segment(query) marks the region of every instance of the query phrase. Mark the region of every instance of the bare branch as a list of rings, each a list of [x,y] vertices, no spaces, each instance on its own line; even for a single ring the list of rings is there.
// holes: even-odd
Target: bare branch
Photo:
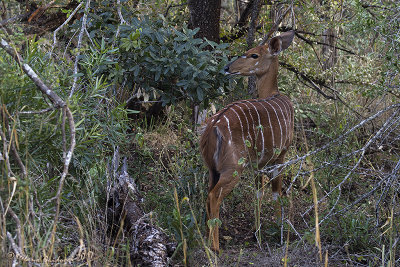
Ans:
[[[7,230],[7,236],[15,253],[18,257],[18,255],[22,255],[21,252],[20,248],[17,246],[11,234],[11,232],[10,234]]]
[[[264,45],[266,42],[278,28],[279,25],[289,12],[293,7],[291,4],[281,15],[275,22],[274,24],[269,31],[265,36],[261,42],[260,41],[259,45]]]
[[[287,161],[286,163],[274,165],[274,166],[267,167],[263,169],[258,171],[259,173],[263,173],[267,174],[284,167],[290,166],[306,159],[306,158],[316,154],[329,148],[334,144],[339,142],[343,140],[344,138],[357,129],[369,122],[373,120],[392,109],[400,108],[400,103],[396,103],[396,104],[391,105],[377,112],[373,115],[363,120],[359,123],[335,139],[329,142],[323,146],[300,157]]]
[[[15,21],[22,20],[28,17],[31,13],[32,12],[28,12],[28,13],[18,15],[11,18],[5,19],[1,21],[0,22],[0,28],[6,26],[6,25]]]
[[[53,43],[50,54],[51,53],[52,53],[57,42],[56,36],[59,30],[63,28],[65,25],[69,23],[69,22],[74,16],[78,10],[82,7],[83,3],[84,2],[81,2],[64,22],[64,23],[57,28],[53,33]]]
[[[172,8],[186,6],[187,4],[188,3],[184,3],[180,4],[169,4],[164,14],[164,17],[167,17],[170,9]],[[118,0],[119,3],[120,0]]]
[[[61,107],[63,107],[67,104],[44,83],[36,73],[27,63],[23,63],[24,61],[22,57],[8,44],[8,42],[3,39],[1,39],[0,45],[8,54],[14,58],[14,59],[28,76],[35,84],[41,92],[47,96],[51,101],[56,108]]]
[[[297,76],[302,78],[302,79],[308,83],[309,84],[303,83],[307,86],[316,91],[320,94],[325,98],[331,100],[337,100],[339,101],[360,117],[363,117],[360,113],[355,110],[345,101],[339,96],[339,92],[331,87],[327,85],[327,81],[316,78],[315,78],[297,69],[293,66],[285,62],[280,61],[279,64],[288,70],[294,72]],[[318,85],[319,85],[328,89],[332,92],[333,92],[333,95],[329,95],[324,92]]]
[[[49,107],[51,108],[42,109],[44,110],[34,111],[19,111],[18,114],[26,115],[35,114],[42,114],[55,110],[55,108],[53,107]]]
[[[6,131],[2,129],[3,127],[1,123],[0,128],[0,137],[3,142],[3,150],[2,157],[7,167],[7,178],[15,176],[11,169],[11,166],[9,160],[9,148],[8,150],[9,144],[5,133]]]
[[[0,46],[10,55],[14,58],[17,63],[21,66],[24,71],[34,82],[37,86],[39,90],[47,96],[52,102],[56,109],[57,108],[62,107],[63,111],[63,115],[67,118],[69,125],[69,138],[70,144],[67,151],[65,147],[63,150],[64,157],[63,164],[63,170],[60,178],[59,185],[56,195],[51,201],[56,200],[56,212],[54,216],[54,222],[53,227],[49,241],[51,244],[49,252],[49,256],[52,255],[55,238],[57,224],[60,214],[61,195],[65,179],[68,173],[69,166],[71,161],[74,149],[76,144],[75,133],[75,125],[73,116],[71,111],[64,101],[52,90],[46,85],[44,83],[28,64],[24,63],[23,65],[23,59],[5,40],[1,39]],[[0,130],[0,135],[2,135],[3,141],[4,146],[8,144],[6,141],[5,134]],[[8,151],[6,150],[3,152],[7,152],[4,156],[8,157]],[[11,171],[11,168],[8,169]]]
[[[53,249],[53,245],[54,245],[57,223],[60,213],[61,195],[65,179],[68,173],[68,169],[71,161],[74,149],[76,144],[75,137],[76,130],[75,129],[75,125],[72,113],[68,107],[64,107],[64,112],[63,112],[68,120],[70,133],[70,145],[68,150],[64,158],[64,168],[60,178],[59,185],[57,192],[55,197],[48,201],[56,200],[56,212],[54,218],[54,222],[50,240],[48,241],[51,242],[51,247],[49,253],[51,256]]]
[[[120,24],[119,24],[112,44],[113,48],[117,40],[118,35],[119,37],[120,30],[120,26],[124,24],[129,25],[129,23],[124,19],[122,14],[121,7],[122,6],[120,0],[117,0],[117,10],[120,20]]]
[[[296,31],[296,36],[300,39],[306,42],[306,44],[307,44],[311,45],[315,43],[321,45],[327,46],[343,51],[353,55],[357,55],[356,53],[350,50],[345,48],[339,47],[335,45],[330,44],[318,41],[308,39],[302,35],[297,32]]]
[[[90,6],[90,0],[87,0],[85,8],[84,16],[83,16],[80,34],[79,33],[78,39],[77,50],[77,54],[75,59],[74,68],[74,73],[73,71],[74,77],[73,82],[69,98],[71,98],[74,93],[75,90],[77,85],[77,81],[78,77],[77,78],[78,68],[78,63],[80,56],[80,49],[84,32],[85,32],[87,20],[87,18]]]
[[[117,10],[120,20],[120,25],[127,24],[128,24],[124,18],[123,19],[121,8],[121,4],[120,0],[117,0]]]
[[[38,18],[35,17],[40,17],[42,15],[44,11],[51,7],[55,2],[55,0],[53,0],[51,1],[45,5],[40,7],[32,13],[28,19],[28,22],[32,22],[31,21]]]
[[[250,0],[246,7],[240,15],[240,17],[238,21],[233,27],[233,33],[221,37],[221,41],[224,42],[237,39],[241,37],[247,32],[249,28],[245,27],[246,23],[247,20],[250,14],[254,4],[255,0]],[[238,30],[235,29],[238,28]]]
[[[379,137],[381,136],[381,134],[387,127],[389,125],[392,118],[397,115],[400,110],[396,109],[392,114],[386,121],[384,124],[366,144],[359,150],[361,153],[358,160],[351,170],[350,170],[338,185],[337,185],[327,193],[320,199],[319,199],[318,203],[322,202],[324,200],[336,190],[341,188],[345,181],[347,181],[352,173],[358,168],[361,162],[361,161],[364,157],[366,149]],[[333,213],[335,206],[335,204],[331,209],[329,213],[322,219],[320,223],[321,223],[334,214],[336,214],[339,212]],[[311,206],[310,208],[306,210],[303,214],[303,216],[307,213],[313,208]]]

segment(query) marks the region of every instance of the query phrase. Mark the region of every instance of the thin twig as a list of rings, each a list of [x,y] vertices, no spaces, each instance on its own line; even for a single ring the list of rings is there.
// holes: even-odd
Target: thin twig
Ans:
[[[69,23],[69,22],[74,16],[78,10],[82,7],[83,3],[84,2],[81,2],[70,15],[64,22],[64,23],[57,28],[53,33],[53,43],[52,47],[50,51],[50,55],[51,55],[54,49],[57,42],[57,40],[56,36],[59,30],[61,30],[65,25]]]
[[[83,35],[85,31],[87,20],[89,10],[90,6],[90,0],[87,0],[85,8],[84,15],[82,21],[81,30],[78,37],[77,50],[77,54],[75,59],[73,76],[74,76],[70,94],[69,97],[70,99],[74,93],[75,89],[76,89],[78,76],[77,77],[78,69],[78,64],[80,57],[80,51]]]
[[[357,169],[361,162],[361,161],[364,157],[366,149],[380,136],[382,132],[387,126],[389,122],[400,110],[395,110],[389,119],[387,119],[385,123],[379,130],[361,149],[361,155],[360,155],[358,160],[351,170],[350,170],[338,185],[337,185],[327,193],[320,199],[319,199],[318,203],[322,202],[324,200],[335,191],[343,185],[345,181],[347,181],[352,173]],[[321,223],[332,215],[337,213],[333,213],[333,209],[331,209],[331,211],[325,216],[323,220],[321,220]],[[303,216],[307,213],[313,208],[311,206],[310,208],[306,210],[303,214]]]
[[[38,114],[42,114],[55,110],[55,108],[54,107],[51,107],[37,111],[20,111],[17,113],[23,115]]]
[[[8,212],[14,220],[16,225],[16,229],[18,241],[18,245],[19,251],[21,251],[22,253],[23,246],[21,230],[22,229],[20,220],[11,207],[8,207]]]
[[[124,18],[123,19],[121,4],[120,0],[117,0],[117,10],[120,20],[120,25],[127,24],[128,24]]]
[[[19,248],[16,244],[10,232],[7,231],[7,236],[15,253],[17,255],[15,256],[22,255],[21,252]]]
[[[22,20],[28,17],[32,12],[28,12],[28,13],[18,15],[11,18],[5,19],[1,21],[0,22],[0,27],[4,27],[5,26],[9,23],[19,20]]]
[[[2,155],[6,165],[7,172],[7,178],[15,176],[11,169],[11,166],[9,160],[9,151],[8,149],[9,145],[6,136],[5,131],[2,130],[3,127],[1,123],[0,125],[0,137],[3,142],[3,151]]]
[[[174,5],[172,4],[168,5],[168,6],[164,14],[164,17],[167,17],[170,9],[172,8],[186,6],[187,4],[188,3],[184,3],[180,4],[174,4]],[[119,3],[119,0],[118,1]]]
[[[304,81],[308,82],[306,83],[302,82],[303,81],[299,79],[302,83],[312,89],[316,91],[320,94],[325,98],[331,100],[337,100],[339,101],[353,112],[359,116],[359,117],[363,117],[360,113],[355,110],[345,101],[340,97],[340,93],[336,90],[327,85],[325,80],[318,79],[311,76],[297,69],[293,66],[285,62],[280,61],[279,64],[288,70],[293,72],[297,75],[298,79],[300,76]],[[319,85],[328,89],[332,92],[333,92],[333,95],[329,95],[324,92],[318,85]]]
[[[119,24],[115,35],[114,40],[112,44],[112,47],[114,47],[118,37],[120,33],[120,26],[125,24],[128,25],[130,24],[123,18],[122,11],[122,6],[120,0],[117,0],[117,10],[120,20],[120,24]]]
[[[49,240],[51,243],[50,251],[49,252],[49,256],[51,256],[53,249],[55,238],[57,223],[60,213],[61,195],[65,179],[68,173],[69,164],[70,164],[75,146],[76,145],[75,136],[75,124],[73,118],[72,112],[71,111],[68,107],[64,107],[66,116],[68,120],[69,124],[70,136],[70,146],[68,150],[64,159],[64,166],[63,171],[60,178],[59,185],[56,195],[53,199],[57,200],[56,201],[56,212],[54,218],[54,223],[51,235],[51,237]]]
[[[267,41],[278,28],[279,25],[286,16],[291,9],[292,9],[292,5],[290,5],[275,22],[274,24],[262,40],[259,44],[260,45],[264,45]]]
[[[0,115],[1,114],[3,119],[5,128],[7,129],[9,138],[10,138],[9,150],[11,150],[14,156],[14,157],[18,164],[25,178],[26,176],[27,178],[27,172],[26,168],[21,159],[17,150],[15,146],[17,140],[14,139],[18,138],[12,134],[15,133],[14,128],[11,131],[8,118],[10,116],[11,120],[15,121],[8,112],[5,105],[0,110]],[[14,126],[15,128],[15,124],[14,122]]]
[[[258,172],[267,174],[284,167],[289,166],[295,164],[300,161],[302,161],[308,157],[330,148],[332,145],[341,141],[347,136],[354,131],[374,119],[391,110],[396,108],[400,108],[400,103],[396,103],[396,104],[391,105],[377,112],[373,115],[363,120],[359,123],[335,139],[329,142],[323,146],[304,155],[288,161],[285,163],[266,167],[258,171]]]
[[[37,17],[41,16],[43,13],[45,11],[52,6],[55,2],[55,0],[53,0],[51,1],[45,5],[40,7],[33,12],[28,19],[28,23],[29,23]]]
[[[334,48],[345,52],[349,54],[359,56],[356,53],[350,50],[345,48],[339,47],[338,46],[327,43],[314,40],[307,39],[307,38],[298,33],[296,33],[296,35],[299,39],[303,40],[306,44],[308,44],[312,46],[314,43],[317,44],[326,46]]]

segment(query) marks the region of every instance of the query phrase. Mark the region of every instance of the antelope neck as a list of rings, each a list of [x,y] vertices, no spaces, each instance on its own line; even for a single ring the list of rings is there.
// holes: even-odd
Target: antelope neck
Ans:
[[[274,95],[279,94],[277,82],[278,71],[279,65],[278,59],[276,56],[272,61],[268,69],[264,74],[260,75],[256,75],[256,84],[258,92],[258,98],[264,99]]]

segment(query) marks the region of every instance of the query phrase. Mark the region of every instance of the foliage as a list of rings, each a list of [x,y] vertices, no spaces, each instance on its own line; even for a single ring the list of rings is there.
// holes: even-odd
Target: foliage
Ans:
[[[35,259],[42,257],[40,250],[46,251],[52,244],[49,238],[52,227],[55,205],[54,196],[57,191],[60,169],[62,165],[64,140],[62,130],[62,112],[56,109],[45,112],[39,112],[49,107],[46,100],[27,76],[21,74],[22,71],[13,59],[0,50],[0,67],[3,79],[0,79],[1,129],[8,137],[8,130],[12,131],[19,155],[30,171],[28,177],[17,171],[18,164],[15,158],[11,157],[11,166],[17,177],[15,195],[8,195],[7,180],[2,179],[0,183],[0,200],[13,199],[9,208],[16,211],[27,210],[34,202],[39,205],[30,211],[31,215],[25,216],[18,214],[23,225],[18,227],[9,219],[6,225],[8,231],[18,231],[24,235],[30,236],[23,255]],[[58,225],[60,239],[64,233],[69,237],[65,241],[60,241],[58,245],[65,246],[65,251],[59,251],[55,254],[63,258],[64,253],[70,254],[80,238],[76,230],[80,222],[87,226],[87,234],[96,236],[96,227],[105,227],[94,217],[99,211],[98,201],[104,198],[107,157],[115,146],[125,147],[129,142],[127,111],[119,101],[112,97],[113,88],[100,77],[96,77],[93,73],[87,72],[84,78],[86,82],[69,100],[68,105],[74,114],[76,130],[76,149],[69,172],[69,176],[63,190],[63,200],[61,210],[66,213],[75,213],[75,219]],[[41,45],[44,39],[28,40],[24,53],[25,60],[63,99],[68,99],[69,87],[65,81],[70,79],[70,73],[63,71],[68,64],[62,61],[55,65]],[[1,159],[1,169],[2,177],[9,178],[5,162]],[[91,67],[95,69],[104,62],[93,57]],[[31,222],[31,216],[41,219]]]
[[[120,38],[116,44],[118,48],[109,51],[113,56],[107,64],[94,71],[98,75],[105,75],[110,82],[122,84],[128,88],[134,87],[138,96],[144,95],[145,99],[155,100],[160,98],[164,105],[176,103],[183,100],[190,104],[208,106],[209,101],[223,94],[227,88],[228,80],[224,75],[222,68],[227,63],[226,50],[227,44],[219,44],[209,41],[194,38],[197,30],[190,30],[184,25],[180,31],[169,25],[164,19],[156,20],[147,17],[139,19],[133,18],[129,26],[120,26]],[[96,46],[101,52],[104,47],[104,38],[101,47]],[[118,52],[117,56],[114,51]],[[107,32],[110,34],[115,32]]]
[[[76,40],[83,23],[78,19],[57,34],[60,46],[50,53],[51,36],[24,36],[24,27],[8,24],[11,36],[1,30],[1,36],[11,40],[24,59],[55,92],[67,102],[74,115],[77,144],[61,199],[61,218],[57,223],[57,237],[53,243],[49,240],[56,204],[53,200],[62,170],[63,153],[62,111],[55,109],[45,111],[50,105],[13,59],[0,48],[0,104],[3,111],[0,128],[9,140],[0,139],[0,159],[2,179],[0,185],[1,217],[7,220],[2,226],[2,253],[13,250],[7,231],[16,240],[21,240],[24,253],[33,258],[41,258],[52,245],[57,248],[53,256],[67,256],[82,242],[101,257],[101,264],[128,265],[130,241],[123,238],[113,241],[104,223],[106,189],[109,184],[107,169],[114,146],[119,146],[122,154],[128,155],[129,172],[140,187],[146,212],[153,211],[168,235],[180,245],[175,261],[185,257],[185,252],[194,255],[196,262],[199,249],[208,252],[206,218],[204,206],[207,189],[207,175],[197,147],[198,135],[188,121],[189,105],[199,104],[205,107],[212,101],[217,109],[235,100],[252,97],[245,91],[246,79],[229,79],[221,73],[228,56],[245,52],[245,36],[227,44],[218,44],[194,38],[196,30],[191,30],[182,22],[189,17],[183,1],[141,1],[137,9],[129,10],[134,1],[122,1],[122,15],[130,24],[122,23],[115,3],[92,1],[81,47],[76,49]],[[284,220],[283,225],[273,223],[273,204],[267,187],[259,219],[261,235],[274,237],[259,245],[271,247],[272,255],[282,250],[282,243],[293,244],[289,249],[315,244],[315,218],[312,195],[308,182],[314,178],[317,189],[322,243],[328,251],[329,259],[339,258],[338,266],[345,264],[379,266],[398,262],[399,222],[399,117],[393,108],[368,121],[376,112],[399,102],[399,10],[397,2],[348,0],[315,2],[293,1],[292,11],[282,23],[284,31],[293,26],[298,34],[292,47],[280,55],[280,60],[294,67],[295,71],[281,67],[278,87],[294,101],[296,112],[295,137],[287,158],[293,162],[285,168],[287,194],[282,197]],[[221,233],[227,258],[239,247],[245,251],[242,257],[250,262],[256,251],[256,243],[252,241],[254,220],[254,171],[250,170],[241,177],[241,183],[223,203]],[[129,119],[129,114],[135,111],[125,109],[126,102],[132,95],[141,96],[146,100],[161,100],[168,108],[168,115],[160,121],[143,122]],[[288,2],[271,1],[262,6],[258,42],[271,27],[271,14],[289,6]],[[323,65],[328,56],[323,45],[328,30],[335,32],[336,60],[329,69]],[[230,1],[231,10],[225,7],[221,33],[226,34],[233,32],[228,23],[234,21],[234,2]],[[11,139],[29,174],[24,176],[10,145]],[[11,166],[16,178],[8,177],[8,168],[3,158],[9,152]],[[19,13],[17,1],[6,1],[13,13]],[[73,78],[78,78],[77,90],[70,96]],[[9,205],[18,220],[3,209]],[[77,73],[73,75],[75,58],[79,60]],[[314,255],[309,252],[300,256],[314,260]],[[159,10],[166,14],[165,18],[155,14]],[[18,229],[25,238],[18,239]],[[303,79],[302,74],[314,82]],[[258,253],[265,256],[264,250]]]

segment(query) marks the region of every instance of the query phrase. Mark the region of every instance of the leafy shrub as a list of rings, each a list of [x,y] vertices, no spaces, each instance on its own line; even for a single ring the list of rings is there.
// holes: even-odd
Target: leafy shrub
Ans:
[[[203,104],[207,106],[210,100],[222,94],[227,86],[228,80],[222,70],[228,61],[226,54],[227,44],[217,44],[211,41],[194,38],[197,30],[192,30],[184,26],[181,31],[174,28],[161,19],[155,21],[148,18],[139,19],[135,18],[130,22],[130,26],[125,25],[120,27],[120,37],[117,41],[118,52],[112,56],[115,57],[107,67],[98,70],[99,75],[106,74],[109,79],[120,84],[124,84],[127,88],[135,87],[139,95],[144,95],[146,99],[161,99],[163,105],[172,104],[182,100],[188,100],[190,104]],[[115,32],[108,32],[108,34],[115,34]]]

